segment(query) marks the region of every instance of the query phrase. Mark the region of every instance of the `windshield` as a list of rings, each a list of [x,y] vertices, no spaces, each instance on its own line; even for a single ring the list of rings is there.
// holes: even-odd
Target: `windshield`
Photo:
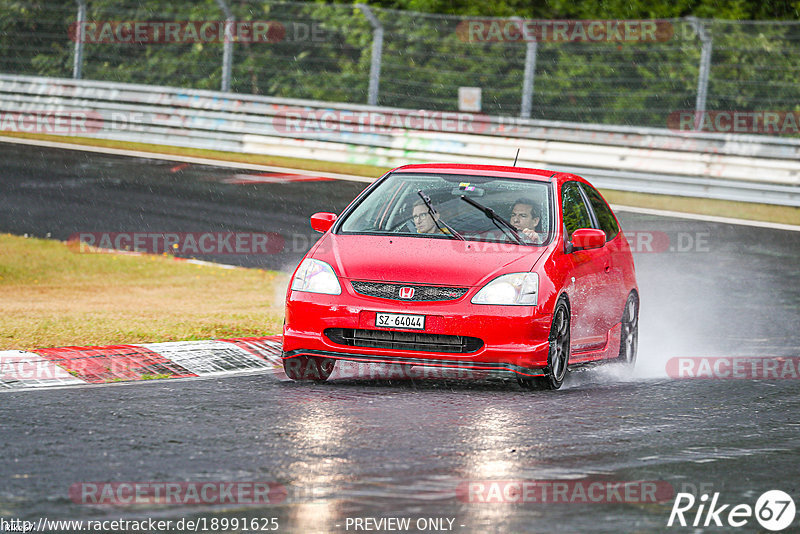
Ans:
[[[542,245],[548,241],[552,218],[550,208],[548,183],[529,180],[466,175],[393,173],[368,194],[344,219],[339,228],[339,233],[378,234],[400,234],[424,238],[457,239],[524,244],[530,246]],[[492,210],[497,217],[488,216],[484,208]],[[466,202],[462,195],[475,202]]]

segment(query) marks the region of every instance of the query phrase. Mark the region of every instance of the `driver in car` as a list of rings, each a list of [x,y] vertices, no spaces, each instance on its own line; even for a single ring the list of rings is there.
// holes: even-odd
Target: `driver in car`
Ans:
[[[536,204],[533,200],[526,198],[518,198],[513,205],[509,221],[516,230],[535,242],[539,242],[539,227],[540,217],[535,208]]]

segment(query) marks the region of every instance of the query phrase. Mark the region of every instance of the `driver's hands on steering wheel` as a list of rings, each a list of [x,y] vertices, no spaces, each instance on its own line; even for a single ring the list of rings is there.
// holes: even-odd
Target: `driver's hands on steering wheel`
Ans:
[[[539,233],[532,229],[524,228],[526,229],[521,229],[516,231],[523,234],[534,243],[539,244],[541,241]]]

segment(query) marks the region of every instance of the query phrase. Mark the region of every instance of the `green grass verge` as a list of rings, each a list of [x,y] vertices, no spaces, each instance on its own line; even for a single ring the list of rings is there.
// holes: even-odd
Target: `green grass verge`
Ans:
[[[0,234],[0,350],[13,349],[27,350],[54,346],[118,344],[270,335],[280,332],[283,318],[283,304],[288,275],[257,269],[226,269],[215,266],[196,265],[163,256],[76,252],[75,248],[57,241]]]

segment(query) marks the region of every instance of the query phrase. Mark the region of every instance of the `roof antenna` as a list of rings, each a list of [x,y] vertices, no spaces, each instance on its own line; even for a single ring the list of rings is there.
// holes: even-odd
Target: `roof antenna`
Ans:
[[[513,167],[515,167],[517,163],[518,156],[520,151],[520,148],[518,148],[516,154],[515,159],[513,165]]]

